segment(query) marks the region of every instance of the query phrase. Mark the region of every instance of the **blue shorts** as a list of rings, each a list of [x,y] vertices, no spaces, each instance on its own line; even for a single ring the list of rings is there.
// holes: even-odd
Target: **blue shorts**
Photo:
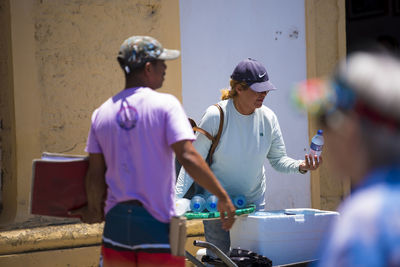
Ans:
[[[140,205],[127,203],[119,203],[106,214],[103,234],[100,266],[185,266],[185,258],[171,255],[169,240],[169,223],[164,223],[157,220]]]

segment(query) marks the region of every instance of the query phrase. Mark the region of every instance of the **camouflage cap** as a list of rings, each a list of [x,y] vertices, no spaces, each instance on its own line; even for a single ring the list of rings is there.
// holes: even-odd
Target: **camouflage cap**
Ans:
[[[148,36],[132,36],[125,40],[122,44],[120,48],[118,56],[118,60],[122,68],[128,73],[130,73],[132,67],[133,68],[139,67],[143,65],[147,62],[154,60],[169,60],[178,58],[180,54],[179,50],[164,49],[159,41],[152,37]]]

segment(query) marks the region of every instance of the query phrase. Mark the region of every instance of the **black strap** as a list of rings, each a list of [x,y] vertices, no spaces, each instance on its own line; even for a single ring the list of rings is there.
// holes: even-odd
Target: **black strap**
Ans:
[[[210,149],[206,158],[206,161],[210,167],[211,163],[212,165],[212,157],[215,150],[219,142],[220,138],[222,134],[224,119],[224,113],[221,107],[217,104],[214,105],[219,109],[220,113],[220,119],[219,128],[216,136],[214,137],[209,133],[203,129],[199,127],[197,127],[196,123],[191,119],[189,119],[190,122],[194,131],[196,132],[196,131],[206,136],[212,143]],[[199,194],[203,194],[205,190],[205,189],[196,183],[193,183],[186,193],[185,192],[184,198],[186,198],[191,199],[194,195]],[[180,166],[178,166],[177,175],[178,176],[180,168]],[[177,161],[176,164],[181,165]]]
[[[212,157],[215,150],[219,142],[220,138],[222,134],[224,119],[224,113],[221,107],[217,104],[214,105],[219,109],[220,113],[220,119],[219,128],[216,136],[214,141],[211,146],[208,157],[209,159],[209,165],[213,164],[212,163]]]

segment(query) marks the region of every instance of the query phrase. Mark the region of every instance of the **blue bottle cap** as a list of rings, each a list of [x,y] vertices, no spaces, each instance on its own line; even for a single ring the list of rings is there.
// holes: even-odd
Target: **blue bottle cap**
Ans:
[[[238,199],[237,201],[237,205],[242,206],[244,203],[245,202],[241,199]]]
[[[319,129],[317,132],[318,135],[323,135],[323,130]]]

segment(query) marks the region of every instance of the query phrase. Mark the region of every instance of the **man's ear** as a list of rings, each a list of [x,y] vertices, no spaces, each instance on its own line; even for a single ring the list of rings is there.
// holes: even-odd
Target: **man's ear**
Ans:
[[[151,62],[146,62],[144,67],[144,71],[147,73],[151,72],[152,70],[152,66]]]

